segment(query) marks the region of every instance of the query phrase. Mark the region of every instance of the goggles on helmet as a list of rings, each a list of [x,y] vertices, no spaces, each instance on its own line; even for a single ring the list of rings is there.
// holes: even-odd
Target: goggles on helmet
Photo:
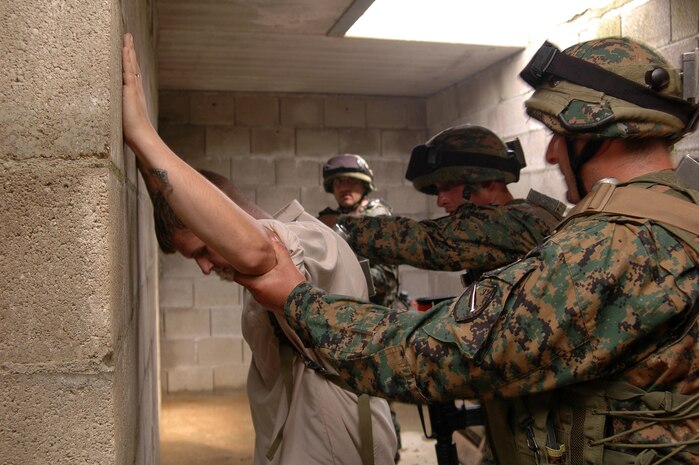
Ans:
[[[681,120],[685,125],[685,130],[689,132],[696,127],[699,116],[699,107],[679,98],[661,95],[657,92],[666,87],[669,80],[668,72],[662,66],[655,66],[649,69],[645,76],[647,87],[618,75],[599,66],[581,59],[573,57],[561,52],[556,46],[546,41],[540,48],[521,72],[520,77],[535,89],[545,83],[551,84],[557,80],[565,80],[606,94],[637,105],[641,107],[670,114]]]
[[[490,168],[511,173],[519,180],[520,163],[514,158],[504,158],[492,156],[485,156],[481,153],[472,153],[457,151],[442,151],[434,147],[423,145],[414,148],[405,176],[410,182],[417,177],[433,172],[440,168],[455,166],[470,166],[482,168]]]

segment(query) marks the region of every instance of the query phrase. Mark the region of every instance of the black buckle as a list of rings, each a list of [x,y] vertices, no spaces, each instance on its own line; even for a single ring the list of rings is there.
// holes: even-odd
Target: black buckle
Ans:
[[[520,73],[520,77],[531,86],[535,88],[547,79],[547,70],[555,57],[560,51],[556,46],[547,41],[538,50],[530,61]]]

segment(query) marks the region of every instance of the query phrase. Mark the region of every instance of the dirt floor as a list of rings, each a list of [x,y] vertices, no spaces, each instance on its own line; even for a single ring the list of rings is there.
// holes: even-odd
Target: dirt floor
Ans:
[[[161,423],[161,465],[251,465],[254,434],[246,395],[242,392],[231,392],[223,394],[197,394],[164,396],[162,404]],[[412,405],[395,403],[394,408],[401,426],[402,447],[400,465],[437,465],[433,440],[425,440],[416,407]]]

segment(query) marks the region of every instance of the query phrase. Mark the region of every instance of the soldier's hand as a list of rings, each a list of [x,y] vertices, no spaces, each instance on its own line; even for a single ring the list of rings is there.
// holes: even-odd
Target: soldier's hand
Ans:
[[[269,271],[262,275],[255,276],[236,273],[235,277],[235,281],[249,289],[254,298],[262,305],[277,312],[282,313],[287,299],[295,287],[306,280],[298,270],[292,261],[286,248],[275,235],[271,235],[270,238],[275,252],[276,260],[276,265]]]

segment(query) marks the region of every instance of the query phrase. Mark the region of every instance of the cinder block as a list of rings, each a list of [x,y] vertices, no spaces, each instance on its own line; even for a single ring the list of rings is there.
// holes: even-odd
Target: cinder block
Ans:
[[[596,19],[587,23],[586,28],[581,31],[579,35],[579,41],[586,41],[596,39],[602,37],[621,36],[621,18],[618,16],[612,16],[607,18]]]
[[[409,156],[405,156],[403,160],[397,160],[373,158],[368,162],[374,174],[375,179],[375,183],[379,189],[389,190],[396,186],[404,186],[409,182],[405,180],[405,173],[409,159]]]
[[[197,343],[197,360],[199,365],[222,365],[230,363],[243,363],[243,341],[242,336],[225,338],[223,337],[200,339]]]
[[[195,347],[195,342],[192,340],[173,340],[163,339],[161,342],[161,366],[165,369],[170,369],[182,366],[191,366],[196,364]]]
[[[301,96],[299,97],[285,97],[281,98],[281,125],[299,128],[321,127],[323,122],[323,98],[307,96]]]
[[[499,75],[501,68],[489,69],[470,79],[463,81],[455,86],[455,91],[457,99],[457,106],[460,116],[466,115],[483,108],[496,106],[500,101],[500,88],[496,85],[498,81],[495,77]]]
[[[245,95],[236,97],[236,125],[271,127],[279,125],[280,120],[279,101],[277,97],[266,95]]]
[[[236,283],[222,280],[212,273],[210,276],[204,276],[200,279],[194,281],[194,303],[197,308],[231,307],[240,305],[241,301],[242,287]]]
[[[206,128],[206,155],[210,157],[233,157],[243,155],[249,155],[251,152],[251,136],[249,128],[241,127],[233,127],[211,126]]]
[[[167,307],[190,308],[193,304],[193,283],[191,279],[183,278],[174,278],[168,277],[160,280],[160,306]]]
[[[368,129],[343,129],[339,130],[339,140],[340,146],[339,153],[351,153],[366,156],[370,156],[379,155],[381,148],[381,130],[372,128]]]
[[[551,166],[546,161],[545,156],[550,138],[546,130],[542,129],[527,132],[518,136],[523,149],[527,166],[522,170],[529,171],[543,169]]]
[[[409,298],[413,299],[432,295],[429,280],[429,272],[405,265],[400,265],[400,283],[401,289],[407,291],[409,295]]]
[[[252,128],[251,152],[255,154],[281,156],[293,156],[295,152],[295,136],[293,128]]]
[[[220,158],[205,157],[197,159],[186,160],[192,167],[198,170],[205,170],[220,174],[226,177],[230,177],[231,166],[234,161],[226,158]]]
[[[113,408],[106,408],[116,402],[113,395],[114,383],[113,375],[102,374],[94,375],[48,374],[12,375],[5,373],[0,379],[0,462],[9,465],[48,463],[60,465],[96,463],[104,464],[114,463],[117,452],[123,445],[116,441],[118,426],[114,423],[121,420],[128,424],[129,413],[123,412],[117,416]],[[128,406],[124,404],[124,410],[130,410]]]
[[[308,187],[301,188],[301,191],[299,201],[310,215],[316,216],[319,212],[327,207],[337,208],[337,203],[332,195],[325,192],[322,186]]]
[[[202,125],[208,124],[231,125],[235,125],[235,101],[234,94],[227,92],[191,92],[191,112],[190,119],[192,123]]]
[[[401,98],[373,98],[366,101],[367,126],[374,128],[384,128],[401,129],[409,127],[408,120],[408,108],[412,102],[410,100]],[[412,116],[414,118],[416,113],[413,108]]]
[[[210,310],[211,318],[211,332],[212,336],[241,336],[242,334],[241,322],[242,314],[242,307],[231,307],[229,308],[213,308]]]
[[[321,176],[321,170],[324,160],[312,159],[314,160],[292,158],[294,159],[285,158],[276,160],[276,184],[282,186],[317,186],[322,183]]]
[[[187,91],[173,90],[165,90],[158,93],[158,117],[160,124],[185,124],[190,122],[190,93]]]
[[[431,291],[430,289],[431,295],[442,296],[449,296],[458,297],[463,293],[464,289],[461,280],[462,272],[445,272],[431,271],[429,272]]]
[[[429,196],[419,192],[411,186],[396,186],[387,191],[386,200],[391,206],[395,215],[411,215],[426,211],[428,207],[427,203]]]
[[[300,188],[294,187],[276,187],[270,186],[257,189],[257,204],[266,211],[273,214],[275,213],[294,199],[299,199],[300,195]]]
[[[324,106],[324,125],[327,127],[366,127],[366,102],[364,98],[356,97],[336,97],[332,96],[325,99]]]
[[[297,153],[301,156],[309,156],[316,155],[325,158],[329,158],[337,154],[339,149],[339,135],[337,130],[333,129],[297,129]]]
[[[630,11],[623,13],[621,17],[622,35],[627,36],[646,43],[651,46],[656,48],[667,44],[671,41],[671,25],[670,0],[652,0]]]
[[[682,61],[682,53],[693,51],[697,44],[697,38],[687,38],[667,45],[663,47],[657,48],[657,49],[666,60],[675,68],[681,69]]]
[[[676,41],[696,35],[699,31],[699,3],[695,0],[671,0],[671,8],[672,40]]]
[[[439,126],[447,127],[449,123],[459,117],[458,100],[455,86],[451,86],[428,98],[426,106],[426,119],[428,127]]]
[[[167,340],[207,337],[210,335],[210,317],[208,309],[192,309],[164,308],[162,312],[163,316],[162,322],[163,334]]]
[[[261,156],[252,156],[250,157],[238,157],[232,160],[230,180],[237,186],[260,186],[273,185],[275,180],[275,165],[273,157]]]
[[[173,278],[184,278],[193,279],[201,275],[201,270],[194,260],[186,258],[179,253],[167,254],[160,252],[159,255],[161,276],[166,279]]]
[[[391,156],[402,157],[409,156],[415,146],[426,141],[424,130],[382,130],[382,156]]]
[[[191,391],[213,391],[213,369],[210,367],[183,367],[167,371],[168,385],[168,393]]]
[[[232,363],[214,367],[214,391],[233,390],[242,389],[246,386],[247,380],[247,376],[249,369],[249,364],[240,363],[236,364]]]
[[[0,208],[3,216],[0,239],[3,249],[0,267],[1,324],[0,329],[0,361],[10,363],[59,363],[95,359],[99,364],[107,352],[112,351],[113,329],[126,327],[134,309],[129,292],[122,292],[128,284],[126,271],[132,269],[128,241],[134,239],[135,215],[125,211],[123,181],[96,160],[48,161],[38,158],[19,162],[3,161],[0,188]],[[117,320],[111,319],[110,309],[118,309]],[[123,224],[122,218],[128,218],[128,226]]]
[[[159,133],[164,142],[179,156],[183,158],[193,158],[205,156],[205,128],[200,126],[186,125],[162,124],[159,129]]]

